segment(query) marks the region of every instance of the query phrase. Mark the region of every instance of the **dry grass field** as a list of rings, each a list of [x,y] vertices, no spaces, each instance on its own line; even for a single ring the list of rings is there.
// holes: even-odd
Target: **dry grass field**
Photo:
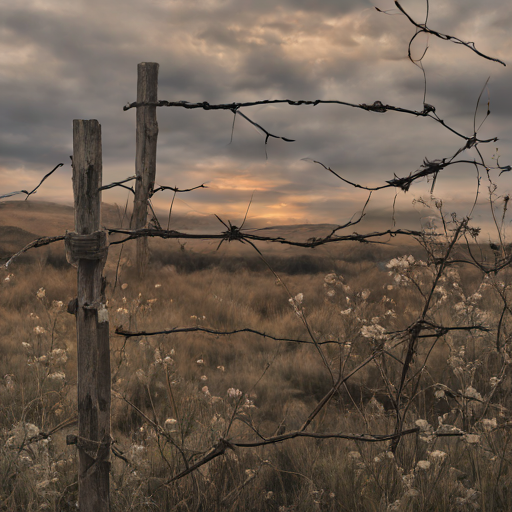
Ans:
[[[214,245],[160,241],[152,244],[152,263],[143,281],[136,276],[130,247],[111,249],[105,270],[111,334],[113,452],[111,478],[112,510],[117,511],[455,511],[504,511],[512,509],[510,374],[510,271],[482,275],[470,266],[452,265],[445,270],[432,296],[427,318],[432,324],[461,328],[456,330],[430,329],[420,338],[405,384],[399,412],[406,418],[402,430],[417,429],[391,450],[392,441],[372,442],[334,437],[297,437],[264,446],[240,447],[273,436],[297,431],[333,385],[333,380],[372,359],[342,385],[305,431],[315,434],[393,434],[397,420],[394,402],[401,379],[410,331],[402,332],[419,318],[437,269],[419,245],[342,245],[324,250],[296,251],[261,247],[278,280],[256,254],[226,242],[217,253]],[[0,509],[6,511],[69,511],[77,509],[77,448],[66,444],[66,435],[76,433],[76,319],[65,310],[76,291],[76,270],[67,264],[61,246],[30,252],[0,277],[0,376]],[[58,216],[48,226],[1,221],[2,257],[35,234],[52,234],[70,221]],[[127,337],[115,334],[117,327],[134,332],[167,330],[183,327],[227,331],[247,328],[292,341],[280,341],[248,332],[226,335],[197,331]],[[238,444],[181,479],[168,481],[200,460],[222,440]],[[470,325],[486,326],[489,330],[463,329]]]

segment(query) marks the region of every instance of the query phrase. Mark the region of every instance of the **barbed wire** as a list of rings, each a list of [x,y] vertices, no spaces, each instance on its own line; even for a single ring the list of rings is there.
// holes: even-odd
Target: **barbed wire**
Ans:
[[[183,100],[179,101],[175,101],[159,100],[155,102],[134,102],[126,104],[122,109],[126,111],[132,108],[147,106],[150,107],[181,107],[187,109],[220,110],[231,110],[236,116],[237,112],[249,122],[263,131],[266,135],[265,142],[266,145],[269,137],[278,138],[290,142],[294,142],[294,140],[285,137],[274,135],[269,132],[259,124],[250,119],[247,115],[240,113],[239,108],[271,104],[287,104],[292,106],[328,104],[335,104],[380,113],[391,111],[413,115],[419,117],[429,117],[459,137],[465,140],[470,140],[473,136],[466,136],[453,128],[437,115],[435,106],[425,103],[422,111],[415,110],[384,104],[380,101],[375,101],[371,104],[367,104],[363,103],[359,104],[347,102],[339,100],[298,100],[282,99],[280,100],[261,100],[250,102],[236,102],[225,104],[211,104],[207,101],[192,103]],[[489,139],[476,139],[477,142],[484,143],[496,142],[496,138]]]
[[[0,199],[11,197],[18,194],[26,194],[27,197],[24,199],[26,200],[33,194],[35,194],[37,190],[47,178],[51,176],[58,168],[63,166],[64,164],[63,163],[59,163],[58,165],[54,167],[51,171],[44,176],[39,183],[33,190],[29,192],[25,190],[22,190],[8,193],[0,196]]]

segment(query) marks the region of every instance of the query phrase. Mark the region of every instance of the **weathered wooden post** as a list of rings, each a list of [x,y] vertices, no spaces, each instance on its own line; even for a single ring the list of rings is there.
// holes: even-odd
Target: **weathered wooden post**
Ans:
[[[109,483],[110,459],[110,440],[111,383],[108,315],[105,307],[102,286],[102,272],[108,252],[108,243],[106,231],[100,231],[100,218],[102,171],[101,127],[97,120],[73,120],[73,182],[75,217],[75,232],[68,232],[65,239],[68,261],[78,266],[78,295],[75,308],[77,331],[78,387],[78,436],[75,440],[79,450],[79,511],[84,512],[108,512],[110,508]]]
[[[145,227],[147,222],[147,216],[148,202],[154,187],[156,172],[156,156],[158,132],[158,126],[155,106],[137,106],[136,111],[136,173],[137,179],[135,189],[135,197],[131,229],[141,229]],[[158,102],[158,77],[159,63],[138,63],[137,98],[138,103]],[[137,238],[136,253],[138,276],[143,277],[149,261],[148,241],[146,237]]]

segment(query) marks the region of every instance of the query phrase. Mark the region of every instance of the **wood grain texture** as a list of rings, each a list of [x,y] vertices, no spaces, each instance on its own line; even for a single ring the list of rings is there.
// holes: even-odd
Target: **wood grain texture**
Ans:
[[[111,387],[109,333],[109,323],[105,319],[102,292],[102,273],[106,258],[93,260],[78,258],[78,299],[76,315],[77,329],[78,391],[78,411],[79,487],[79,506],[81,512],[107,512],[110,508],[109,485],[110,455],[110,423]],[[73,120],[73,184],[75,204],[75,230],[78,235],[90,234],[100,229],[100,215],[102,172],[101,127],[97,120]],[[98,316],[99,309],[101,311],[99,323]]]
[[[151,194],[154,188],[156,173],[156,161],[158,130],[156,107],[152,106],[139,106],[136,113],[136,173],[137,179],[135,187],[135,198],[131,229],[140,229],[146,227],[148,203]],[[138,63],[137,98],[137,102],[156,102],[158,98],[158,77],[159,63]],[[139,276],[143,276],[149,260],[148,243],[147,238],[139,238],[137,242],[137,268]]]

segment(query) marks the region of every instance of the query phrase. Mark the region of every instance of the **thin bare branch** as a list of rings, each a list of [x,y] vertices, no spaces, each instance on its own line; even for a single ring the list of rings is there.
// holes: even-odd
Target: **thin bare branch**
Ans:
[[[25,199],[26,200],[31,196],[29,195],[35,194],[37,190],[47,178],[53,174],[58,168],[63,166],[65,164],[61,163],[56,166],[48,173],[43,177],[39,183],[33,190],[29,192],[25,190],[18,191],[5,194],[0,196],[0,199],[5,199],[3,198],[11,197],[15,195],[23,193],[27,196]]]

